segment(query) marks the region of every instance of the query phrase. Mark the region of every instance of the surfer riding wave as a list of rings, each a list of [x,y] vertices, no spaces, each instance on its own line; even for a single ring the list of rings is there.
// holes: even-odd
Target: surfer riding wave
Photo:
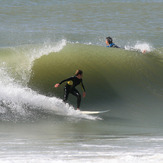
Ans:
[[[64,96],[63,101],[66,102],[70,93],[75,96],[77,97],[77,110],[81,110],[78,108],[80,108],[81,98],[81,96],[79,92],[75,87],[80,84],[81,84],[83,91],[83,97],[87,96],[86,95],[86,93],[84,85],[82,80],[83,72],[82,70],[76,70],[75,76],[71,77],[61,81],[60,83],[55,84],[55,88],[59,87],[61,84],[67,81],[67,83],[64,88]]]

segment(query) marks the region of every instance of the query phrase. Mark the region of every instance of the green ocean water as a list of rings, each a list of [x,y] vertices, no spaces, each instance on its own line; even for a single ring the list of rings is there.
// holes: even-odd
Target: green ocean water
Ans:
[[[162,118],[162,93],[163,73],[162,55],[160,55],[155,51],[151,52],[146,55],[142,55],[142,53],[134,52],[118,49],[109,49],[98,46],[75,44],[69,44],[59,52],[51,53],[36,60],[32,69],[32,74],[28,84],[34,89],[37,90],[46,95],[62,98],[64,85],[59,89],[54,89],[54,84],[63,80],[63,79],[73,75],[74,71],[72,70],[81,69],[84,71],[84,83],[88,94],[86,99],[83,99],[83,105],[82,109],[87,110],[100,109],[106,110],[112,108],[120,115],[124,112],[128,113],[123,117],[135,120],[141,122],[147,118],[152,123],[157,121],[159,125]],[[140,121],[140,115],[143,110],[148,111]],[[73,97],[70,97],[73,105],[76,106],[76,102]],[[160,113],[154,116],[155,112]],[[78,88],[81,91],[80,85]]]
[[[137,162],[144,163],[161,163],[163,159],[162,151],[163,137],[162,117],[163,113],[163,51],[162,47],[163,25],[163,10],[162,12],[163,2],[160,0],[141,0],[137,1],[123,0],[80,1],[32,0],[26,1],[22,0],[4,1],[0,0],[0,107],[0,162],[82,162],[112,162],[121,162],[132,163]],[[67,104],[62,102],[64,84],[57,89],[54,88],[54,84],[64,79],[74,75],[75,69],[82,69],[84,73],[83,76],[83,81],[86,88],[86,98],[82,99],[81,110],[111,110],[105,114],[93,115],[84,115],[73,109],[76,108],[76,97],[70,96]],[[105,47],[105,38],[110,35],[116,44],[123,48],[119,49],[114,49]],[[76,88],[82,93],[81,88]],[[145,55],[141,52],[146,50]]]

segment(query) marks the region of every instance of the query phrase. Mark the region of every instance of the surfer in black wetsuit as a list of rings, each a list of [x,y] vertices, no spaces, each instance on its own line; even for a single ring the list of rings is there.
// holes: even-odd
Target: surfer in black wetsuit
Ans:
[[[83,91],[83,97],[87,96],[86,95],[86,93],[84,85],[82,80],[83,72],[81,70],[77,70],[75,74],[75,76],[69,78],[64,80],[59,83],[55,84],[55,88],[59,87],[62,83],[67,81],[67,83],[64,88],[64,98],[63,100],[64,102],[67,101],[69,93],[70,93],[75,96],[77,97],[77,109],[78,111],[80,106],[81,100],[81,96],[79,92],[75,87],[80,84],[81,84]]]
[[[119,48],[121,47],[119,47],[113,43],[113,39],[110,37],[106,37],[106,46],[107,44],[106,48],[107,47]]]

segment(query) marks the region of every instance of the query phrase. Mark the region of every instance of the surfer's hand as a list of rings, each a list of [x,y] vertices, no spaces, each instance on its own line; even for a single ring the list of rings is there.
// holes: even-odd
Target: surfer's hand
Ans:
[[[56,84],[55,85],[54,87],[56,88],[59,87],[60,84],[58,83]]]
[[[86,95],[86,92],[83,92],[83,97],[87,96]]]

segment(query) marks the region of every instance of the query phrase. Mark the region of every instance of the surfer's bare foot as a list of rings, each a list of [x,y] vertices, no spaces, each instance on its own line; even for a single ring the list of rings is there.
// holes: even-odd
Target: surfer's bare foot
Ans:
[[[80,111],[80,109],[78,108],[76,109]]]

